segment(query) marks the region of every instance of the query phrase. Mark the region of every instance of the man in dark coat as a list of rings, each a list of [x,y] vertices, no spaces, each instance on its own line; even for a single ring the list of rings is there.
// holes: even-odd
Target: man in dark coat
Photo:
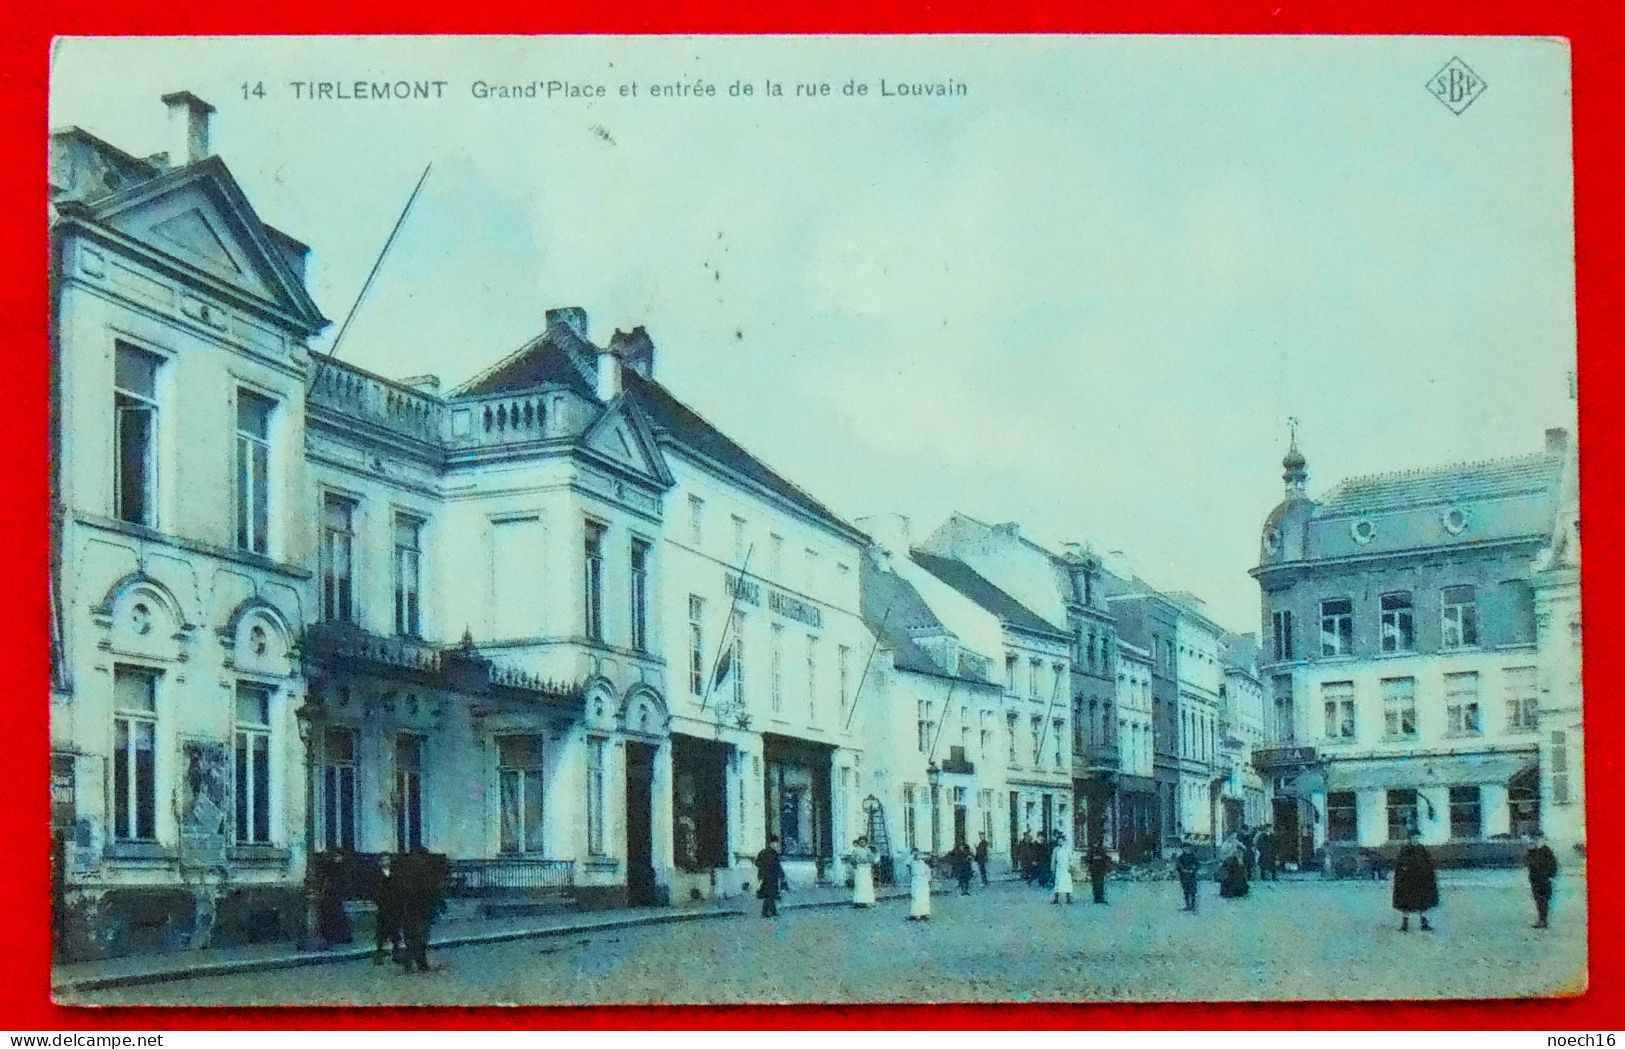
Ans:
[[[778,849],[779,838],[770,837],[765,848],[758,853],[754,861],[758,877],[757,895],[762,901],[762,917],[773,917],[778,915],[778,901],[782,892],[788,886]]]
[[[954,876],[959,885],[960,895],[969,895],[974,872],[974,856],[967,842],[960,840],[955,845],[949,856]]]
[[[1220,894],[1222,898],[1231,899],[1243,897],[1248,894],[1249,888],[1246,867],[1240,852],[1233,852],[1222,861],[1219,868]]]
[[[1182,845],[1182,850],[1175,863],[1175,869],[1184,897],[1184,910],[1193,912],[1197,911],[1197,899],[1199,860],[1192,844],[1187,841]]]
[[[1017,851],[1016,860],[1024,881],[1032,882],[1037,875],[1036,846],[1030,831],[1023,831],[1021,839],[1017,844]]]
[[[1092,889],[1093,901],[1098,904],[1107,904],[1105,890],[1106,880],[1112,866],[1112,862],[1102,843],[1097,841],[1090,848],[1087,855],[1087,867]]]
[[[1537,831],[1526,854],[1526,863],[1531,891],[1537,911],[1537,920],[1533,928],[1548,929],[1548,914],[1553,891],[1553,881],[1558,869],[1554,853]]]
[[[381,964],[387,959],[398,959],[402,952],[402,899],[401,884],[392,869],[392,858],[385,854],[380,861],[379,877],[374,889],[373,897],[376,909],[375,950],[374,963]]]
[[[1435,866],[1430,853],[1421,845],[1419,831],[1411,829],[1407,843],[1398,851],[1393,876],[1392,905],[1402,916],[1401,931],[1409,931],[1409,917],[1411,913],[1419,914],[1421,931],[1432,931],[1426,912],[1440,903]]]
[[[974,853],[975,862],[979,870],[981,882],[985,887],[990,883],[987,871],[990,854],[990,848],[985,834],[979,837],[979,841]]]
[[[1041,887],[1048,888],[1052,886],[1054,881],[1053,868],[1053,856],[1056,846],[1055,840],[1048,834],[1041,834],[1036,850],[1035,862],[1037,869],[1038,882]]]
[[[400,961],[405,970],[429,971],[427,948],[433,919],[441,903],[448,869],[447,858],[442,854],[429,853],[420,843],[412,851],[395,858],[390,877],[400,880],[400,918],[404,947]]]

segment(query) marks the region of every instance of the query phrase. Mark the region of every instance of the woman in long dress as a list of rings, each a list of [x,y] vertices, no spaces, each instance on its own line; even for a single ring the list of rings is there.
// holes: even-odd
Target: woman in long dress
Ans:
[[[1051,858],[1054,896],[1052,902],[1060,905],[1063,895],[1068,906],[1073,903],[1072,895],[1074,887],[1071,867],[1072,851],[1064,838],[1057,835]]]
[[[911,906],[909,921],[929,921],[931,909],[931,874],[930,867],[924,856],[917,849],[912,852],[911,867]]]
[[[875,855],[866,837],[860,836],[854,844],[854,850],[850,861],[853,866],[853,906],[859,908],[866,908],[874,906],[876,901],[873,874]]]

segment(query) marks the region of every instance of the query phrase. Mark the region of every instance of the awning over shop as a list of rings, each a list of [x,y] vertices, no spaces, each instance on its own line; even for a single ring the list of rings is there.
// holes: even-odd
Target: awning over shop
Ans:
[[[1537,760],[1535,750],[1456,754],[1442,753],[1391,758],[1336,760],[1328,761],[1326,767],[1326,790],[1408,789],[1483,784],[1505,784]]]

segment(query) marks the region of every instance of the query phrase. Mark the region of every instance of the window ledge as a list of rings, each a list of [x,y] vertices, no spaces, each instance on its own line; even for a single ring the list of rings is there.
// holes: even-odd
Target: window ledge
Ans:
[[[589,857],[583,865],[585,871],[599,873],[616,873],[620,867],[620,860],[610,857]]]
[[[103,853],[109,860],[148,860],[169,862],[177,858],[179,852],[173,847],[154,842],[108,842]]]
[[[269,845],[237,845],[230,848],[229,857],[233,863],[244,865],[285,865],[291,860],[292,854],[290,849]]]

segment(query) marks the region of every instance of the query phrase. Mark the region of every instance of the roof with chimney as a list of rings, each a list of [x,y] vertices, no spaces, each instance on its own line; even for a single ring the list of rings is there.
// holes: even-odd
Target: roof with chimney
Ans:
[[[983,576],[962,560],[914,549],[909,555],[915,563],[999,619],[1007,626],[1030,633],[1066,638],[1066,634]]]
[[[960,673],[958,666],[945,666],[931,655],[915,638],[927,634],[941,635],[950,633],[947,627],[934,613],[916,589],[875,555],[866,554],[860,563],[860,609],[866,624],[879,641],[894,652],[893,663],[898,669],[985,685],[989,683],[986,679]]]
[[[729,437],[657,381],[625,365],[621,372],[625,397],[639,408],[657,436],[701,459],[708,460],[777,495],[813,517],[861,542],[866,540],[854,526]],[[557,319],[541,335],[460,387],[454,396],[472,396],[530,389],[549,384],[562,384],[591,397],[595,396],[593,378],[600,349],[564,319]],[[628,341],[647,337],[637,328]],[[561,315],[571,311],[549,311]]]

